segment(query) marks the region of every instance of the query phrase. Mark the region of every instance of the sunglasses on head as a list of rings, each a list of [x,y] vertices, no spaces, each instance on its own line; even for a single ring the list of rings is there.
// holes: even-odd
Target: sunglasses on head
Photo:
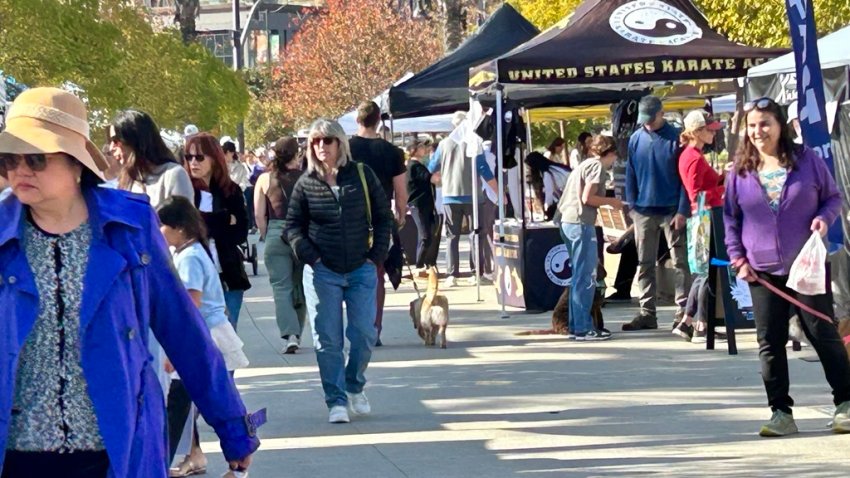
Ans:
[[[5,176],[9,171],[14,170],[20,165],[21,161],[24,161],[29,169],[35,172],[43,171],[47,165],[47,156],[44,154],[29,154],[19,155],[6,153],[4,154],[0,154],[0,173]]]
[[[336,141],[336,138],[332,137],[315,137],[317,138],[313,138],[311,142],[314,146],[320,144],[318,143],[323,143],[324,145],[328,145],[328,146],[332,144]]]
[[[743,110],[746,114],[754,109],[762,110],[767,108],[774,103],[772,99],[767,97],[763,97],[758,99],[748,102],[743,105]]]
[[[193,160],[195,160],[200,163],[204,161],[206,157],[202,154],[185,154],[184,156],[186,161],[189,162]]]

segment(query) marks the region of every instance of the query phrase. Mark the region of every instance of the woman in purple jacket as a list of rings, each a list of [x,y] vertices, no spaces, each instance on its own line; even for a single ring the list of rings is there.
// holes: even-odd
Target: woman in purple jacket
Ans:
[[[813,309],[834,317],[832,293],[811,296],[797,293],[786,286],[790,267],[813,231],[824,235],[841,211],[841,196],[825,163],[812,150],[793,145],[783,113],[773,99],[761,98],[745,105],[746,136],[739,149],[733,174],[728,177],[724,211],[726,244],[731,262],[738,271],[738,276],[750,283],[763,378],[773,416],[760,430],[760,436],[784,436],[798,431],[792,415],[786,348],[790,315],[798,313],[805,333],[818,355],[833,393],[836,409],[832,429],[836,433],[850,433],[850,364],[836,326],[794,306],[756,281],[760,277]]]

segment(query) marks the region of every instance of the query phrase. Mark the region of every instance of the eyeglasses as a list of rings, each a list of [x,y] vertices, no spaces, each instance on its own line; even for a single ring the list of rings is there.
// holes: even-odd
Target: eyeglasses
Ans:
[[[205,156],[202,154],[185,154],[184,157],[187,162],[191,162],[193,160],[197,161],[199,163],[203,162],[205,160]]]
[[[311,140],[311,144],[314,146],[319,145],[317,144],[322,143],[327,146],[328,146],[332,144],[336,141],[336,138],[332,137],[316,137]]]
[[[47,156],[44,154],[26,154],[22,155],[10,154],[0,154],[0,174],[6,176],[9,171],[17,169],[23,159],[29,169],[35,172],[39,172],[44,171],[47,165]]]
[[[772,103],[774,103],[772,99],[767,97],[764,97],[748,102],[743,105],[743,112],[748,113],[754,109],[758,109],[760,110],[768,108]]]

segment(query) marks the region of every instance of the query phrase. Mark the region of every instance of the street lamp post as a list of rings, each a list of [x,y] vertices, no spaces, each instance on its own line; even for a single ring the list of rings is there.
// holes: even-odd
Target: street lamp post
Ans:
[[[233,65],[234,71],[241,71],[243,64],[243,45],[241,39],[240,16],[240,9],[239,0],[233,0],[232,4],[233,24]],[[240,121],[237,126],[237,140],[240,154],[245,152],[244,131],[244,122]]]

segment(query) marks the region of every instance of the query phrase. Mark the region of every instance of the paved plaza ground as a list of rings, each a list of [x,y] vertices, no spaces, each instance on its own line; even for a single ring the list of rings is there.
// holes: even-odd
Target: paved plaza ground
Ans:
[[[270,422],[261,429],[263,444],[250,471],[253,478],[290,477],[476,477],[531,476],[584,477],[614,476],[717,477],[847,477],[850,436],[834,436],[826,427],[833,410],[830,392],[819,364],[800,360],[808,348],[790,358],[792,389],[800,435],[779,439],[758,438],[757,429],[770,416],[761,382],[753,330],[743,331],[739,337],[739,356],[728,356],[723,342],[713,352],[670,335],[672,308],[660,309],[659,331],[622,333],[619,326],[636,314],[636,304],[605,307],[605,323],[615,334],[613,340],[600,343],[567,342],[562,336],[517,336],[518,332],[549,327],[550,316],[509,309],[510,319],[501,319],[493,287],[482,288],[483,302],[477,302],[475,288],[468,286],[445,291],[452,305],[448,350],[426,348],[412,329],[407,304],[415,295],[409,281],[387,296],[383,340],[386,345],[376,350],[366,376],[373,415],[341,425],[328,424],[314,351],[309,336],[298,355],[280,355],[271,294],[263,265],[246,299],[238,327],[252,366],[236,373],[238,386],[249,409],[268,407]],[[204,424],[201,437],[210,460],[210,476],[218,476],[226,469],[214,433]]]

